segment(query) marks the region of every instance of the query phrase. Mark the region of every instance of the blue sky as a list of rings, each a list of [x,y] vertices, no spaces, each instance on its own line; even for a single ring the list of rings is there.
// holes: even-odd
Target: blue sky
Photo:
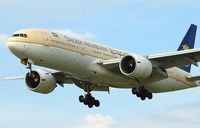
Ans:
[[[110,46],[143,55],[152,54],[175,51],[191,23],[200,26],[200,0],[167,0],[163,1],[157,0],[99,0],[94,1],[90,0],[75,0],[71,1],[67,0],[59,0],[55,1],[45,0],[41,1],[37,0],[0,0],[0,48],[1,52],[0,56],[1,60],[0,73],[0,77],[24,75],[27,71],[24,66],[20,64],[20,60],[10,53],[5,44],[6,39],[14,32],[20,29],[31,28],[42,28],[59,31],[65,33],[97,42]],[[65,88],[58,87],[54,92],[48,95],[39,94],[29,91],[22,80],[12,81],[4,81],[0,80],[0,126],[6,128],[36,128],[34,127],[42,128],[46,127],[51,128],[111,128],[124,128],[136,126],[142,128],[151,127],[158,128],[162,127],[183,128],[200,128],[200,88],[195,88],[174,92],[159,94],[155,94],[153,100],[141,101],[130,93],[132,91],[125,89],[111,89],[111,94],[99,92],[94,92],[93,95],[101,101],[101,107],[91,109],[78,102],[78,96],[85,93],[74,85],[66,85]],[[199,75],[200,69],[192,66],[192,74]],[[200,47],[200,35],[198,31],[196,41],[196,47]],[[35,66],[33,68],[42,68]]]

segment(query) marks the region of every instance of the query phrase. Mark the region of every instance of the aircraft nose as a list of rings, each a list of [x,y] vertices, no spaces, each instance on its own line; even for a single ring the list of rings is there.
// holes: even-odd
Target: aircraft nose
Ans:
[[[24,51],[25,49],[23,43],[19,42],[7,42],[7,45],[9,49],[13,54],[19,58],[24,59]]]

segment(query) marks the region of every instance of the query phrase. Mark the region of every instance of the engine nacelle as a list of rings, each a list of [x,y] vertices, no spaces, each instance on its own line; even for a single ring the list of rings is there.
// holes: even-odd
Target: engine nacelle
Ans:
[[[131,78],[140,79],[144,79],[150,76],[152,72],[152,64],[149,60],[142,56],[136,55],[127,55],[123,57],[120,62],[119,66],[120,70],[122,73],[123,74]]]
[[[30,73],[27,73],[25,78],[25,82],[27,86],[28,89],[35,92],[40,93],[47,94],[51,92],[57,87],[56,82],[56,80],[54,76],[50,73],[43,70],[33,70],[30,76]]]

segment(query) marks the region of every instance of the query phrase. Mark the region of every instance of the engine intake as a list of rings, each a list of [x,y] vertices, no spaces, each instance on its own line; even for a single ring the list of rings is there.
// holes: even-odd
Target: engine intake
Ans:
[[[57,87],[55,77],[50,73],[43,70],[35,70],[31,71],[31,74],[29,73],[26,74],[25,81],[26,84],[28,89],[32,91],[40,93],[47,94],[51,92]]]
[[[152,65],[150,61],[144,57],[143,56],[135,55],[127,55],[123,57],[120,62],[119,66],[120,70],[122,73],[123,74],[131,78],[141,79],[145,79],[151,75],[152,71]]]

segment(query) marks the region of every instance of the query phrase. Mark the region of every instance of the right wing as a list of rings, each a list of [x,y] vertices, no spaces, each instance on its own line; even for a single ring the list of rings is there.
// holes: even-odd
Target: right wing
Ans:
[[[86,89],[84,81],[76,80],[78,79],[73,78],[72,74],[66,73],[67,72],[55,71],[49,71],[43,70],[45,71],[52,74],[55,78],[56,79],[56,83],[63,87],[64,87],[64,84],[74,84],[78,87],[84,90]],[[91,87],[92,87],[91,90],[94,91],[104,91],[109,92],[109,87],[107,86],[96,84],[92,84]],[[4,80],[12,80],[25,79],[25,76],[17,76],[15,77],[6,77],[2,79]]]
[[[17,76],[15,77],[6,77],[1,80],[14,80],[25,79],[25,76]]]

